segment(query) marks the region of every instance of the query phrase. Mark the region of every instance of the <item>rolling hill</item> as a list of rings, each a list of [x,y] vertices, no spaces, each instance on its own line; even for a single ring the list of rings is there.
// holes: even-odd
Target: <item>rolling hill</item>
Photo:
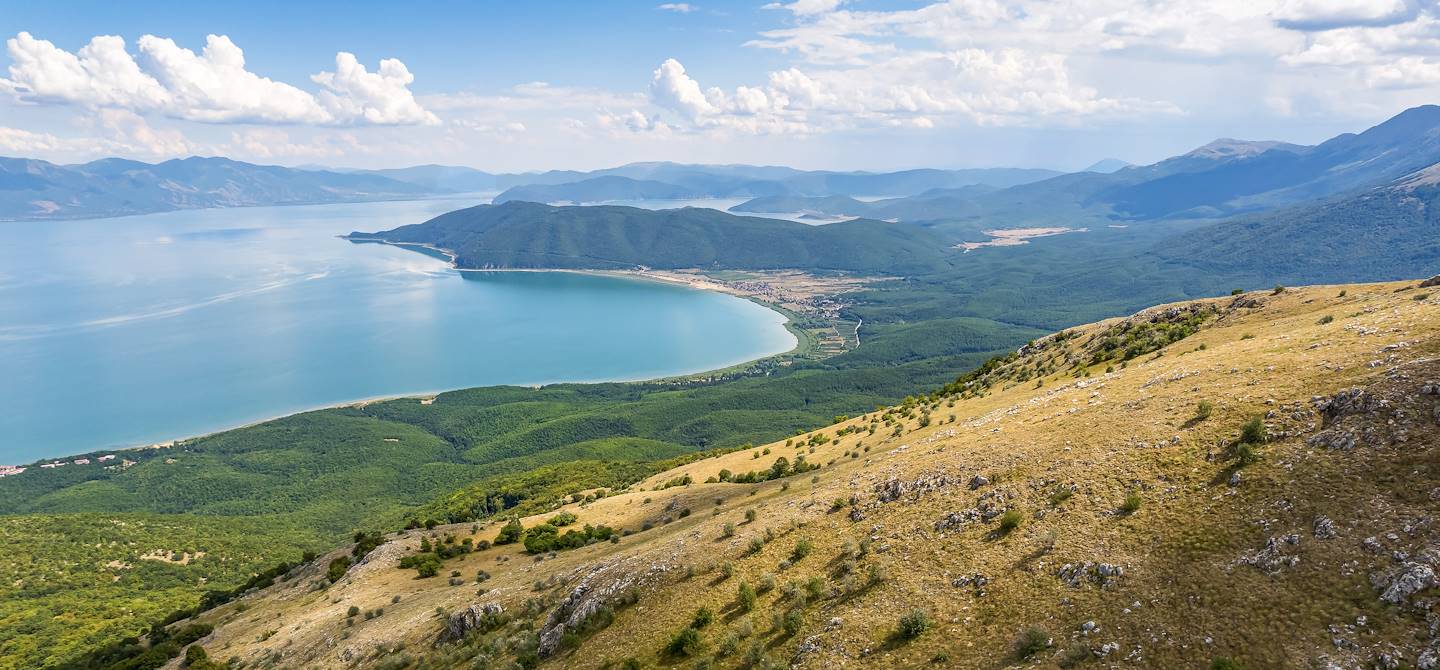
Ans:
[[[854,220],[820,227],[773,219],[736,216],[701,207],[654,211],[620,206],[560,207],[515,201],[498,205],[482,205],[444,214],[429,221],[377,233],[352,233],[350,240],[426,245],[452,252],[458,267],[470,269],[511,268],[628,269],[639,267],[729,269],[797,269],[898,274],[936,271],[948,267],[955,255],[946,240],[919,228],[869,220]]]

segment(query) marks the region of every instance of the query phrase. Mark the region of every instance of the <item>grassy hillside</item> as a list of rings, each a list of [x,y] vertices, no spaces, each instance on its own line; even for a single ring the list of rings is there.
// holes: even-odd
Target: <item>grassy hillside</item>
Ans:
[[[621,486],[654,472],[662,461],[697,451],[773,440],[904,396],[914,388],[938,384],[1015,342],[1017,335],[978,324],[959,324],[915,361],[897,350],[896,364],[875,368],[850,359],[822,368],[797,369],[781,375],[705,385],[639,384],[558,385],[541,388],[491,387],[444,393],[429,402],[406,399],[308,413],[184,442],[169,448],[124,452],[128,467],[32,469],[23,476],[0,478],[0,531],[11,545],[26,547],[0,570],[0,622],[17,622],[0,639],[0,668],[47,667],[97,643],[138,633],[165,613],[194,605],[204,590],[235,587],[256,572],[339,542],[355,530],[397,529],[409,519],[460,520],[544,508],[579,490]],[[185,566],[145,560],[146,553],[204,550],[207,556]],[[871,357],[892,348],[880,337]]]
[[[556,207],[524,202],[510,202],[500,205],[484,205],[451,212],[422,223],[379,233],[354,233],[351,238],[428,245],[452,251],[460,268],[561,268],[626,269],[635,267],[725,269],[803,269],[885,274],[907,274],[939,271],[949,268],[956,253],[943,238],[917,228],[864,220],[817,226],[764,218],[734,216],[702,207],[655,211],[620,206]]]
[[[215,628],[199,642],[212,658],[255,666],[397,668],[550,667],[966,667],[1303,668],[1419,665],[1440,643],[1427,623],[1435,582],[1440,446],[1440,298],[1411,283],[1294,288],[1162,307],[1049,336],[944,388],[800,437],[678,465],[620,491],[598,492],[521,520],[520,542],[495,545],[504,523],[462,524],[396,533],[331,585],[325,567],[349,546],[293,570],[285,581],[200,615],[196,621]],[[617,531],[614,539],[568,549],[556,536],[591,537],[600,526]],[[429,549],[436,577],[400,563]]]

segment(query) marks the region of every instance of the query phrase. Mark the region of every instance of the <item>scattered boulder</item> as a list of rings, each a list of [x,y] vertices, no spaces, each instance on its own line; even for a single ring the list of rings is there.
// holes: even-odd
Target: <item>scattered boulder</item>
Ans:
[[[1440,275],[1437,275],[1423,281],[1419,284],[1419,288],[1426,288],[1440,286]]]
[[[551,613],[540,631],[537,653],[544,658],[558,650],[565,632],[582,626],[584,622],[612,602],[618,600],[635,585],[633,574],[623,562],[601,565],[591,570]]]
[[[1060,580],[1073,587],[1077,588],[1087,581],[1095,583],[1103,587],[1107,586],[1124,575],[1124,566],[1106,563],[1095,563],[1087,561],[1079,564],[1067,563],[1056,571],[1056,575]]]
[[[1355,448],[1357,441],[1356,436],[1351,431],[1336,429],[1332,429],[1319,432],[1307,439],[1307,445],[1316,448],[1321,448],[1338,451],[1349,451]]]
[[[1336,533],[1334,523],[1331,519],[1325,516],[1319,516],[1314,520],[1313,527],[1313,535],[1318,539],[1330,539],[1335,537]]]
[[[971,490],[975,490],[989,484],[991,482],[987,478],[977,473],[969,482],[969,487]]]
[[[1340,418],[1348,415],[1363,414],[1370,414],[1386,408],[1389,404],[1387,400],[1375,396],[1360,388],[1350,388],[1341,390],[1331,397],[1319,397],[1313,400],[1314,407],[1321,414],[1323,425],[1328,426]]]
[[[463,639],[468,632],[474,630],[484,632],[504,623],[504,607],[497,603],[485,603],[483,604],[474,604],[450,615],[446,620],[445,629],[442,633],[441,642]]]
[[[1242,482],[1242,478],[1239,470],[1232,472],[1232,473],[1228,480],[1227,484],[1231,487],[1236,487],[1240,486]]]
[[[913,480],[905,481],[895,478],[876,484],[875,488],[878,500],[883,503],[895,502],[903,498],[907,498],[913,501],[930,492],[941,490],[955,483],[949,475],[942,473],[932,473],[920,476]]]
[[[1265,547],[1257,551],[1244,554],[1235,562],[1250,565],[1268,574],[1274,574],[1288,567],[1292,568],[1299,564],[1299,556],[1286,552],[1299,545],[1300,537],[1297,533],[1277,537],[1273,536],[1268,539]]]
[[[1386,602],[1398,605],[1406,604],[1412,595],[1437,584],[1435,571],[1431,566],[1415,562],[1406,562],[1397,570],[1388,576],[1379,576],[1378,579],[1372,578],[1372,582],[1381,590],[1380,598]]]

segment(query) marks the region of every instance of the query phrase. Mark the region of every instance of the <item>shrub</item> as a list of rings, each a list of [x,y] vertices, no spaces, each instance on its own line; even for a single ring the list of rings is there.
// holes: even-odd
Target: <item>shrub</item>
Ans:
[[[1120,509],[1124,514],[1132,514],[1140,509],[1143,501],[1138,492],[1132,491],[1125,496]]]
[[[1266,442],[1268,438],[1265,425],[1262,417],[1257,415],[1246,421],[1242,427],[1239,442],[1257,445]]]
[[[1316,321],[1317,325],[1323,325],[1328,324],[1334,321],[1334,316],[1326,314]]]
[[[757,595],[754,589],[747,582],[742,581],[738,588],[737,599],[737,603],[742,612],[749,612],[753,610],[757,601]]]
[[[1015,509],[1011,509],[1002,514],[1000,520],[999,531],[1002,533],[1008,533],[1016,529],[1021,523],[1023,519],[1023,513]]]
[[[1030,627],[1023,631],[1015,642],[1015,656],[1020,659],[1026,659],[1048,648],[1050,644],[1050,635],[1044,630],[1037,627]]]
[[[811,541],[807,538],[800,538],[797,542],[791,554],[791,559],[792,563],[801,561],[810,554],[813,549]]]
[[[518,518],[512,518],[499,532],[492,544],[501,545],[510,544],[519,541],[525,530]]]
[[[924,634],[932,625],[928,612],[922,609],[916,608],[901,617],[898,622],[895,635],[899,640],[913,640]]]
[[[714,616],[712,611],[705,607],[700,607],[696,612],[689,627],[699,630],[713,622]]]
[[[1053,506],[1057,506],[1062,504],[1074,495],[1074,491],[1067,486],[1063,486],[1056,489],[1049,497],[1049,503]]]
[[[1251,465],[1259,461],[1260,458],[1258,450],[1250,443],[1241,443],[1235,446],[1234,452],[1236,464],[1241,467]]]
[[[1244,666],[1231,659],[1223,657],[1218,657],[1214,659],[1210,665],[1210,670],[1244,670]]]
[[[1197,405],[1196,412],[1194,418],[1197,421],[1203,421],[1207,419],[1212,415],[1214,407],[1212,403],[1208,401],[1200,401]]]
[[[748,523],[752,523],[756,520],[757,514],[754,509],[747,509],[744,514],[745,521]]]
[[[749,550],[752,555],[760,553],[763,549],[765,545],[764,539],[758,536],[751,538],[749,545]]]
[[[347,613],[347,617],[354,617],[360,614],[360,609],[356,606],[353,605],[348,608]]]
[[[550,518],[549,523],[554,526],[559,527],[566,526],[575,523],[579,518],[571,512],[562,512]]]
[[[757,584],[757,592],[762,594],[771,591],[775,588],[775,576],[767,572],[761,575]]]
[[[728,522],[724,524],[722,531],[722,537],[727,538],[732,537],[735,533],[735,524]]]
[[[781,627],[786,636],[793,636],[797,634],[803,625],[803,614],[799,608],[792,608],[783,615]]]
[[[679,657],[691,657],[699,655],[703,648],[703,642],[699,633],[695,628],[686,627],[674,635],[666,646],[665,650],[668,655]]]
[[[342,556],[332,560],[329,564],[327,570],[327,578],[330,583],[334,583],[343,578],[351,564],[350,558]]]

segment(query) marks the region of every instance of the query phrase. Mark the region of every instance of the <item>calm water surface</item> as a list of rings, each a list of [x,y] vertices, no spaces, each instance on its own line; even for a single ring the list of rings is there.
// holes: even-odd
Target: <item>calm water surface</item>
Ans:
[[[795,345],[779,314],[742,299],[651,282],[563,273],[463,273],[450,270],[444,261],[387,245],[350,243],[335,237],[353,230],[383,230],[484,201],[477,199],[190,211],[101,220],[0,224],[0,463],[24,463],[40,458],[195,435],[299,410],[365,398],[483,385],[638,379],[711,369],[787,350]]]

